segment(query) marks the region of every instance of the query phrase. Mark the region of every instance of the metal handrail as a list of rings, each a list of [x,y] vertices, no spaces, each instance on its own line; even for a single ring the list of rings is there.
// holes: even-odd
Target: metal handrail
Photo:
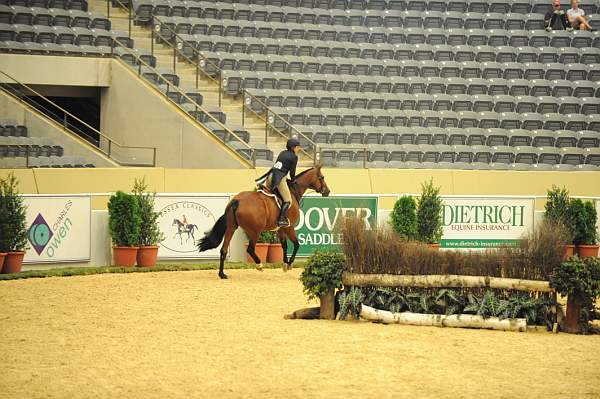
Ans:
[[[0,73],[20,86],[24,88],[56,109],[60,110],[63,114],[63,121],[62,125],[65,130],[76,137],[81,138],[81,136],[75,132],[69,127],[68,118],[71,118],[81,124],[95,133],[101,138],[105,139],[108,144],[108,150],[104,150],[100,145],[94,145],[95,148],[112,160],[121,165],[138,166],[156,166],[156,155],[157,151],[156,147],[134,146],[126,146],[119,143],[109,137],[79,118],[50,100],[35,90],[5,72],[0,70]],[[113,158],[113,145],[123,149],[138,150],[152,150],[152,163],[147,165],[123,162]],[[18,93],[13,93],[2,85],[11,83],[5,83],[0,86],[2,90],[10,95],[19,99],[19,101],[35,109],[31,104],[23,100],[23,96],[58,118],[59,116],[34,100],[26,94]],[[88,135],[80,131],[84,136]]]
[[[221,97],[223,90],[222,68],[212,62],[203,54],[193,46],[187,47],[193,52],[197,59],[202,58],[205,64],[202,68],[208,64],[218,72],[219,79],[214,78],[199,67],[199,62],[196,62],[180,51],[185,47],[186,40],[165,23],[155,16],[152,16],[152,21],[158,22],[158,26],[153,24],[152,30],[157,33],[164,43],[172,47],[175,55],[175,51],[179,51],[179,56],[191,63],[196,65],[196,75],[200,71],[212,80],[217,82],[219,86],[219,105],[221,105]],[[313,154],[313,162],[316,163],[317,145],[309,138],[283,118],[276,113],[269,107],[245,89],[243,90],[242,123],[245,119],[246,98],[250,97],[251,101],[256,101],[262,105],[268,117],[264,117],[249,107],[250,111],[260,119],[265,122],[265,145],[267,141],[268,130],[270,129],[286,139],[290,137],[272,125],[275,117],[282,121],[295,133],[297,137],[301,137],[309,143],[314,149]],[[171,43],[168,39],[163,37],[160,33],[163,27],[169,32],[174,39],[175,43]],[[303,147],[302,152],[308,156],[312,156]],[[268,116],[269,112],[274,117],[272,122]],[[196,84],[198,81],[198,76],[196,76]],[[177,46],[181,43],[181,49]]]
[[[176,59],[177,55],[196,67],[196,88],[198,88],[198,74],[201,73],[210,80],[218,84],[219,88],[219,107],[222,103],[223,83],[222,72],[224,71],[193,46],[189,46],[185,49],[190,49],[194,55],[196,61],[184,54],[183,50],[187,41],[157,16],[151,15],[151,54],[154,55],[154,34],[158,35],[162,42],[169,46],[173,49],[173,68],[176,72]],[[252,113],[265,122],[265,144],[267,144],[267,138],[269,129],[270,129],[286,139],[290,137],[275,127],[269,117],[269,113],[273,115],[273,121],[277,118],[282,121],[295,133],[297,137],[302,137],[313,149],[313,163],[317,162],[318,147],[312,140],[276,113],[269,107],[253,95],[245,90],[242,92],[244,98],[242,108],[242,125],[244,125],[246,103],[245,99],[247,95],[253,100],[260,103],[264,107],[267,117],[263,117],[250,108]],[[124,4],[119,0],[107,0],[107,8],[110,8],[111,1],[115,3],[120,7],[128,12],[129,26],[131,31],[132,15],[132,5],[128,6]],[[208,65],[217,72],[217,79],[202,69]],[[173,43],[159,33],[164,29],[169,33],[174,42]],[[308,156],[312,155],[303,148],[302,152]]]
[[[167,99],[170,92],[176,92],[194,106],[194,112],[202,112],[213,122],[217,124],[240,143],[246,149],[250,151],[251,159],[248,160],[234,150],[233,151],[245,162],[253,167],[256,167],[256,155],[255,150],[230,129],[213,116],[205,109],[170,81],[162,76],[157,70],[138,56],[117,39],[113,39],[121,48],[135,59],[137,63],[137,73],[141,78],[142,70],[142,66],[145,67],[156,75],[159,80],[167,86],[166,92],[164,94]],[[182,105],[172,101],[170,101],[182,111],[188,115],[187,111],[180,106]],[[208,128],[195,118],[192,118],[194,121],[208,131],[212,133]],[[162,95],[162,91],[155,85],[150,85],[155,91]],[[114,57],[117,61],[129,66],[130,65],[118,57]],[[217,135],[212,135],[220,140]]]

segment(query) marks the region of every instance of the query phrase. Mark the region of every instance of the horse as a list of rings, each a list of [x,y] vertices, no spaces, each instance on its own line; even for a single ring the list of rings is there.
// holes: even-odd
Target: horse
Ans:
[[[198,241],[197,247],[200,252],[216,248],[223,242],[220,252],[220,259],[219,278],[224,279],[228,278],[224,271],[224,262],[227,255],[231,239],[236,229],[240,227],[244,230],[249,239],[247,251],[254,261],[258,270],[262,270],[262,264],[255,252],[255,246],[261,232],[267,230],[277,230],[280,243],[283,249],[284,257],[284,271],[291,269],[297,253],[299,246],[294,227],[299,217],[299,204],[300,200],[307,190],[311,189],[325,197],[329,196],[330,191],[321,172],[321,165],[303,171],[297,176],[294,184],[289,185],[292,196],[292,203],[288,212],[289,227],[278,227],[279,208],[274,199],[256,191],[247,191],[237,194],[227,205],[224,213],[217,221],[212,229],[206,233],[204,237]],[[289,261],[287,254],[287,237],[293,244],[293,251]]]
[[[175,232],[174,238],[177,235],[181,236],[180,237],[180,243],[183,244],[182,237],[183,232],[188,234],[186,241],[186,242],[190,239],[190,235],[194,242],[195,242],[194,232],[197,227],[195,224],[190,224],[184,225],[180,220],[176,219],[174,219],[172,225],[177,225],[178,230],[176,234]]]

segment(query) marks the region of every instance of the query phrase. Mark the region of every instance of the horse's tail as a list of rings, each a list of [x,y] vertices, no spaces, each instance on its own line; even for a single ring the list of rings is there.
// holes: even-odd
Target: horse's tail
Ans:
[[[205,234],[205,236],[199,240],[197,245],[199,252],[208,251],[206,250],[217,248],[221,243],[225,234],[227,226],[227,214],[231,209],[233,216],[234,220],[237,224],[235,213],[239,205],[239,200],[233,199],[227,206],[224,213],[217,221],[211,230]]]

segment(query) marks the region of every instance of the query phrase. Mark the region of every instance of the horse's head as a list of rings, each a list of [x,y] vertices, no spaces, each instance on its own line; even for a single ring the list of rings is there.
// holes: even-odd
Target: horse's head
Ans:
[[[325,177],[323,175],[321,171],[322,165],[318,165],[307,172],[307,178],[309,183],[307,187],[319,193],[324,197],[329,197],[330,191],[325,181]]]

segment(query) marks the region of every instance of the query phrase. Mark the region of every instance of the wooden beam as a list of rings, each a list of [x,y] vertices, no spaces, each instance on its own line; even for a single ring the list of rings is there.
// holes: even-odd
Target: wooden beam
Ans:
[[[343,284],[347,286],[365,286],[388,287],[417,287],[432,288],[436,287],[457,288],[467,287],[472,288],[486,287],[489,288],[525,291],[542,292],[554,292],[548,281],[526,280],[481,276],[445,275],[401,275],[379,274],[360,274],[344,272],[342,278]]]

